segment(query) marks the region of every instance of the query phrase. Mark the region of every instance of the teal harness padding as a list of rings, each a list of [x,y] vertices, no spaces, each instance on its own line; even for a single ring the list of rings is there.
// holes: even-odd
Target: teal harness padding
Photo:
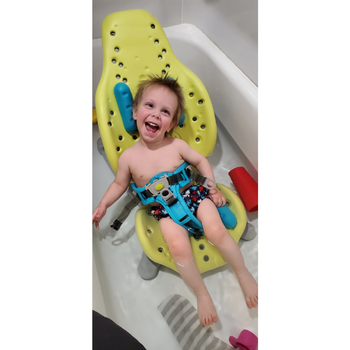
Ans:
[[[133,182],[132,187],[143,203],[144,204],[149,204],[156,202],[162,204],[165,209],[174,221],[188,230],[190,235],[203,235],[203,227],[200,221],[196,218],[188,207],[180,192],[180,188],[184,187],[193,180],[200,183],[203,186],[209,189],[216,187],[215,181],[193,173],[188,163],[184,162],[174,173],[164,172],[158,174],[151,179],[150,182],[143,187],[137,187]],[[237,221],[235,216],[226,205],[218,208],[222,220],[226,228],[232,228],[236,226]],[[209,187],[207,183],[211,181],[214,183],[214,187]]]
[[[132,187],[139,196],[141,200],[144,204],[150,204],[156,201],[164,206],[165,210],[169,213],[170,217],[178,224],[184,227],[192,234],[203,232],[203,226],[195,216],[191,212],[180,194],[180,189],[188,184],[192,181],[188,162],[184,162],[174,173],[164,172],[158,174],[151,179],[150,183],[143,187],[137,187],[133,182]]]

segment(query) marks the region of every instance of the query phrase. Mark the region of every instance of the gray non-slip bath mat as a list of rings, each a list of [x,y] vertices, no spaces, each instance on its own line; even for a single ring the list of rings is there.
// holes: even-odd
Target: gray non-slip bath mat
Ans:
[[[203,326],[199,320],[197,311],[187,299],[180,295],[174,294],[163,301],[158,307],[158,308],[183,350],[231,350],[235,349],[213,335],[210,326]]]

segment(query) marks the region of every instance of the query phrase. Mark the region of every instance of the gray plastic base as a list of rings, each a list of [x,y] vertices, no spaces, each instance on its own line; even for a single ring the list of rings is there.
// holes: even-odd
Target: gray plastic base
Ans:
[[[155,278],[158,274],[160,266],[160,264],[156,263],[149,259],[145,253],[143,252],[141,260],[138,266],[138,272],[141,278],[145,280],[149,280]]]
[[[241,237],[242,240],[249,241],[255,238],[257,234],[255,230],[255,228],[251,223],[247,222],[247,224],[243,233]]]
[[[102,155],[106,162],[109,167],[114,175],[115,175],[115,173],[113,169],[111,167],[107,158],[104,147],[102,141],[102,140],[100,137],[97,141],[97,148],[100,154]]]

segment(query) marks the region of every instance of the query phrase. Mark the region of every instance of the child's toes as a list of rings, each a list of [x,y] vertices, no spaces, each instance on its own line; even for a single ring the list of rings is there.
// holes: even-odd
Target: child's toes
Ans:
[[[200,323],[205,326],[207,325],[207,317],[201,317],[200,319]]]
[[[258,306],[258,297],[253,297],[251,298],[246,298],[246,303],[249,309],[254,308]]]
[[[217,315],[208,315],[210,316],[200,318],[200,320],[201,324],[205,326],[209,326],[218,321],[218,319]]]
[[[213,323],[212,316],[210,315],[207,320],[207,326],[211,325]]]
[[[252,301],[251,303],[251,299],[250,298],[246,298],[246,303],[248,308],[250,309],[254,307]]]

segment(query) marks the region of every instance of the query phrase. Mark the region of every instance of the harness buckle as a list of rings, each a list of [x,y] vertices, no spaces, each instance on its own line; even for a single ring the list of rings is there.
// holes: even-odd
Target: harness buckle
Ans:
[[[172,191],[170,189],[170,185],[168,179],[168,175],[165,174],[156,180],[152,183],[145,186],[145,189],[149,191],[152,195],[156,197],[156,196],[160,195],[165,202],[169,205],[173,204],[177,199],[174,195]]]
[[[206,188],[210,190],[215,188],[216,186],[216,182],[213,180],[207,177],[202,176],[201,174],[192,172],[191,177],[191,179],[197,183],[197,184],[201,185]],[[208,183],[211,182],[213,183],[213,186],[209,186]]]
[[[206,177],[202,185],[206,188],[210,190],[215,188],[216,187],[216,183],[215,181],[211,179]],[[209,186],[208,183],[211,182],[213,183],[213,186]]]
[[[145,187],[146,191],[147,190],[154,196],[156,196],[161,193],[161,191],[169,189],[170,187],[169,183],[167,179],[169,177],[165,174],[158,179],[154,181],[152,182],[154,183],[148,184]]]
[[[163,189],[160,193],[160,194],[162,198],[167,204],[167,205],[171,206],[173,203],[177,201],[177,199],[174,195],[173,192],[168,189]]]

